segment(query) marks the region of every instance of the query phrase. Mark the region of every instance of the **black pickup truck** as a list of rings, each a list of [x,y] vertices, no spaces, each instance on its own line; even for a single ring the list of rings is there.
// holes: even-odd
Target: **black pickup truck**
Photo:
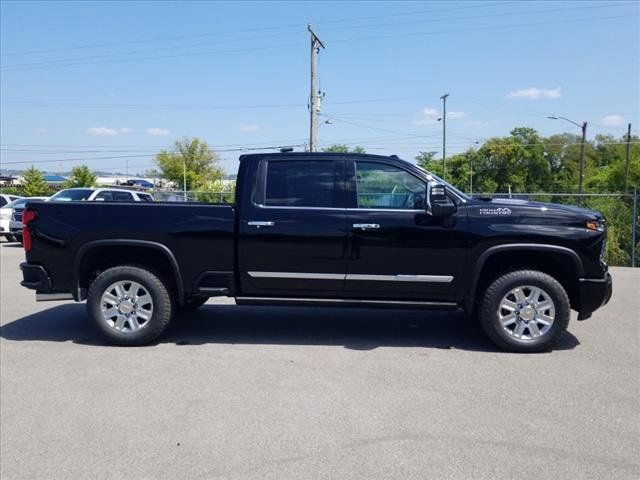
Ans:
[[[21,264],[24,286],[35,290],[37,300],[86,299],[89,318],[109,341],[123,345],[140,345],[155,341],[167,327],[176,310],[196,308],[213,296],[234,296],[238,304],[355,306],[406,308],[460,308],[478,318],[489,337],[502,349],[525,352],[549,349],[567,327],[571,309],[578,311],[578,319],[585,319],[610,299],[613,284],[602,256],[606,237],[605,220],[599,213],[582,208],[504,199],[473,199],[428,172],[395,156],[313,153],[248,154],[240,158],[235,204],[169,203],[47,202],[28,204],[23,217],[26,262]]]

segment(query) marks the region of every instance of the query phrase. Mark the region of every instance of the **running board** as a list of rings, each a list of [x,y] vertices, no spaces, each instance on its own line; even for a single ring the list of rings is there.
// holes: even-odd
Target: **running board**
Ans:
[[[235,297],[237,305],[290,305],[294,304],[301,305],[317,305],[340,306],[372,307],[395,308],[442,308],[453,309],[458,308],[457,302],[438,302],[416,301],[388,300],[337,299],[329,298],[306,298],[284,297],[245,297]]]
[[[36,302],[49,301],[75,300],[74,299],[71,293],[36,293]]]

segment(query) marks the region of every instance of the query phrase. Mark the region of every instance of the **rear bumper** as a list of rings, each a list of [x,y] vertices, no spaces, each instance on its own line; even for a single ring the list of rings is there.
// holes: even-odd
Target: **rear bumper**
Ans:
[[[606,273],[605,278],[595,279],[579,279],[580,297],[580,307],[578,320],[584,320],[590,317],[593,312],[602,306],[608,303],[612,295],[612,281],[610,273]]]
[[[23,275],[23,281],[19,282],[24,287],[35,290],[39,293],[48,293],[52,292],[52,284],[51,279],[45,268],[40,265],[24,262],[19,265]]]
[[[40,265],[23,262],[20,266],[23,276],[23,281],[19,283],[25,287],[36,291],[36,301],[46,301],[73,300],[72,294],[68,292],[57,292],[52,289],[52,282],[50,277],[45,268]]]

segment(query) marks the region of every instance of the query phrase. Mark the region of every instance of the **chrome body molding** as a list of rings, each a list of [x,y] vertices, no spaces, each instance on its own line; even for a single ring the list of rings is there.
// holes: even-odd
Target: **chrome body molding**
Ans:
[[[449,283],[453,281],[454,277],[450,275],[415,275],[407,274],[385,275],[359,274],[310,273],[302,272],[277,272],[249,271],[248,274],[254,278],[269,278],[292,279],[334,280],[367,281],[402,282]]]
[[[320,273],[289,272],[275,272],[253,271],[249,271],[248,274],[254,278],[270,278],[293,279],[304,279],[327,280],[344,280],[345,276],[344,274]]]

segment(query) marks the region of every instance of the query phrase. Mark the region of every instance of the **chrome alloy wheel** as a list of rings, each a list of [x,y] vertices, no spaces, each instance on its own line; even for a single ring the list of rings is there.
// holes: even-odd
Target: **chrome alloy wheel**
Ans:
[[[503,297],[498,308],[498,317],[503,329],[510,335],[520,340],[533,340],[547,333],[553,325],[555,318],[555,305],[548,293],[539,287],[526,285],[513,288]]]
[[[101,309],[103,320],[113,329],[119,332],[126,333],[130,333],[138,331],[148,325],[153,312],[153,301],[151,296],[147,289],[138,283],[132,281],[124,280],[111,284],[104,292],[101,298]]]

